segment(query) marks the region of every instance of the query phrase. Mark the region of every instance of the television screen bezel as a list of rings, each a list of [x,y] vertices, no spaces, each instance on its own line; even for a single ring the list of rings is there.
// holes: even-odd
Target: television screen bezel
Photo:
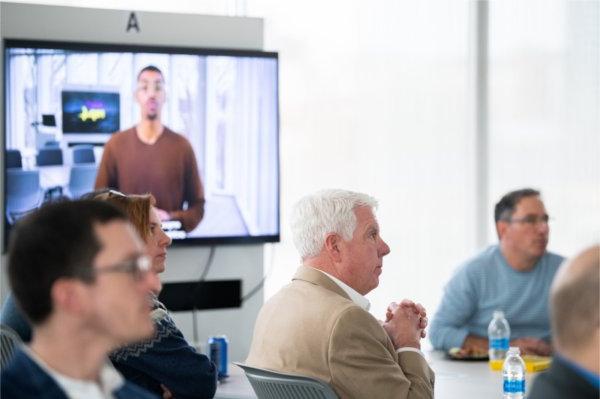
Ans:
[[[44,40],[18,39],[2,37],[3,63],[2,67],[3,101],[3,107],[1,111],[3,116],[2,133],[2,147],[5,152],[6,138],[7,89],[6,82],[8,73],[7,68],[8,58],[5,57],[8,50],[12,48],[25,48],[58,49],[87,52],[126,52],[176,54],[208,56],[224,56],[275,59],[277,63],[276,72],[276,127],[277,131],[275,146],[277,150],[276,158],[277,172],[277,185],[276,189],[277,205],[276,215],[277,221],[277,234],[269,234],[257,236],[225,236],[203,237],[187,237],[183,239],[174,239],[171,245],[181,247],[272,243],[281,242],[281,179],[280,150],[279,57],[279,52],[229,48],[180,46],[135,44],[110,43],[106,42],[81,42],[66,40]],[[3,227],[3,234],[4,240],[2,253],[6,253],[10,236],[10,229],[6,217],[6,177],[7,169],[3,161],[3,193],[2,197]]]

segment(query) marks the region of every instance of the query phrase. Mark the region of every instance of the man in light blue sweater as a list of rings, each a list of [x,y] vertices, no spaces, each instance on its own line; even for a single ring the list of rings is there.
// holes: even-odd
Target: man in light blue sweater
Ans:
[[[546,251],[549,235],[548,216],[538,191],[531,189],[522,189],[506,194],[495,206],[495,216],[496,228],[500,244],[489,247],[459,268],[446,286],[441,303],[433,319],[430,330],[430,339],[436,349],[448,350],[453,347],[461,347],[469,351],[488,352],[487,328],[495,310],[502,310],[511,327],[511,346],[519,346],[523,354],[549,355],[552,350],[550,344],[550,324],[548,304],[549,290],[554,276],[564,258]]]

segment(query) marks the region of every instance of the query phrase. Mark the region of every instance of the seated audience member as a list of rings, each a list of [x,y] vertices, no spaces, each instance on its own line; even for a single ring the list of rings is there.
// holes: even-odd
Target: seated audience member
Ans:
[[[550,307],[555,355],[549,370],[539,375],[534,381],[529,397],[531,399],[561,399],[565,398],[592,399],[600,399],[600,245],[588,249],[566,264],[557,274],[552,286],[550,297]]]
[[[488,347],[487,330],[495,310],[503,311],[511,329],[511,346],[518,346],[524,354],[547,355],[551,353],[550,338],[550,324],[548,310],[548,294],[552,280],[562,261],[563,257],[546,251],[549,235],[548,216],[538,190],[523,189],[507,193],[496,205],[494,214],[500,244],[491,246],[459,268],[446,286],[441,303],[431,323],[430,338],[435,349],[447,350],[453,347],[461,347],[469,352],[487,353]]]
[[[388,309],[385,322],[380,322],[368,312],[369,302],[364,296],[378,285],[384,256],[391,251],[380,236],[378,223],[373,213],[377,203],[375,199],[364,194],[341,190],[327,190],[302,198],[295,207],[292,222],[293,239],[303,261],[290,284],[283,288],[264,305],[258,316],[247,365],[317,378],[331,385],[340,398],[433,398],[434,375],[420,351],[420,339],[425,336],[426,314],[422,306],[405,300],[399,305],[392,303]]]
[[[216,392],[217,376],[216,366],[204,355],[199,353],[189,345],[157,296],[160,290],[160,281],[156,279],[151,289],[152,309],[151,315],[156,327],[156,332],[153,339],[126,346],[111,353],[110,358],[116,368],[129,380],[159,395],[167,392],[176,398],[212,398]],[[88,194],[86,198],[107,201],[122,209],[127,215],[146,245],[146,250],[151,262],[151,272],[157,275],[165,271],[166,249],[172,242],[161,228],[161,223],[154,207],[154,198],[150,195],[125,195],[119,192],[110,190],[102,190]],[[2,323],[13,327],[25,341],[30,334],[27,323],[22,317],[10,296],[5,303],[2,313]]]
[[[142,243],[123,213],[111,205],[95,201],[76,201],[47,205],[19,222],[13,232],[9,249],[8,273],[12,291],[19,305],[33,325],[33,339],[30,346],[19,349],[1,375],[0,396],[4,398],[149,398],[155,396],[125,380],[107,361],[107,354],[119,346],[150,337],[154,332],[154,326],[149,315],[148,291],[158,277],[149,271],[149,259],[144,255]]]

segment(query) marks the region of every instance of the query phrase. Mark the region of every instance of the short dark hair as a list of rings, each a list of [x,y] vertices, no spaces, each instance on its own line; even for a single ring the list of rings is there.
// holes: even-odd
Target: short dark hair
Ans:
[[[153,65],[148,65],[140,70],[137,76],[137,79],[135,80],[139,80],[142,73],[147,71],[156,72],[160,74],[164,81],[164,76],[161,70],[157,67]]]
[[[87,282],[94,282],[93,262],[101,247],[95,231],[95,224],[103,224],[116,220],[127,220],[125,214],[113,205],[104,202],[87,200],[63,201],[46,205],[19,221],[11,237],[8,256],[8,270],[11,289],[20,308],[34,325],[42,323],[52,312],[51,289],[56,280],[65,277],[77,278]]]
[[[534,196],[539,197],[541,192],[530,188],[525,188],[517,190],[505,194],[495,206],[494,216],[495,222],[502,220],[507,220],[511,217],[514,212],[517,205],[522,198]]]

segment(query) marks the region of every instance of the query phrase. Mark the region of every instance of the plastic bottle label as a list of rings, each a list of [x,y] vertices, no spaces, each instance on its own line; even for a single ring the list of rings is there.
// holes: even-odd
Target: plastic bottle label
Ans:
[[[509,339],[507,338],[498,338],[494,339],[491,339],[489,344],[491,349],[508,350],[509,346]]]
[[[503,387],[504,393],[525,393],[525,380],[504,380],[504,384]]]

